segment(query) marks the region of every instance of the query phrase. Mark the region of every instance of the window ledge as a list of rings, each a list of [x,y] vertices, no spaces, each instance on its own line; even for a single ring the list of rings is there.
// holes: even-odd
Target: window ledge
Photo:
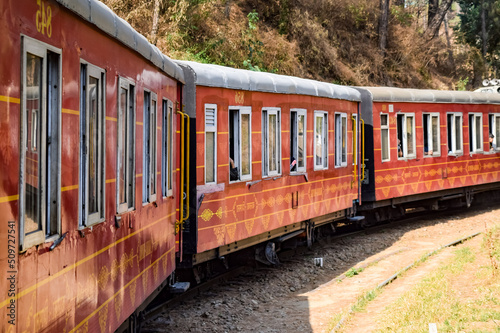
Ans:
[[[78,231],[85,232],[90,231],[88,232],[92,232],[93,228],[94,227],[106,221],[105,219],[101,219],[91,224],[90,224],[83,226],[81,224],[78,228]]]
[[[224,183],[214,184],[197,185],[196,189],[199,195],[200,194],[206,194],[210,193],[221,192],[225,190],[225,185]],[[236,182],[238,181],[233,181]]]

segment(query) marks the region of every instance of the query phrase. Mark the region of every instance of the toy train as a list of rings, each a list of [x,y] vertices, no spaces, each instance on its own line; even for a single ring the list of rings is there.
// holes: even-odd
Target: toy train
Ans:
[[[400,215],[413,208],[439,209],[452,203],[469,205],[476,194],[500,188],[500,94],[385,88],[353,88],[298,78],[169,59],[98,0],[21,0],[21,4],[8,0],[2,3],[0,107],[0,245],[0,267],[5,277],[0,279],[2,332],[42,331],[104,332],[117,330],[126,320],[133,326],[134,318],[163,287],[184,289],[186,285],[176,284],[175,273],[190,268],[198,281],[206,263],[223,260],[260,246],[277,245],[301,234],[312,243],[315,229],[335,221],[373,224]]]

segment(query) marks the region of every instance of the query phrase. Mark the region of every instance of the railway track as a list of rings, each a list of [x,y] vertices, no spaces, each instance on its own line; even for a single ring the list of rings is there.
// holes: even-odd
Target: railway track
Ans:
[[[323,251],[337,248],[343,239],[354,239],[359,236],[368,236],[372,234],[382,233],[388,230],[393,231],[397,228],[408,226],[411,228],[411,224],[421,222],[429,219],[433,220],[446,219],[452,216],[463,214],[470,214],[471,211],[481,209],[481,208],[468,209],[458,209],[436,212],[430,214],[423,212],[416,213],[403,219],[363,229],[357,229],[352,225],[340,225],[335,228],[336,234],[321,239],[313,245],[313,249],[308,249],[307,246],[300,246],[292,250],[287,250],[279,253],[279,258],[284,265],[296,262],[301,262],[301,258],[321,249]],[[244,275],[254,276],[259,275],[253,271],[261,269],[265,266],[256,263],[256,267],[245,266],[235,267],[228,271],[206,282],[192,288],[182,294],[164,301],[157,300],[154,306],[149,308],[141,314],[141,329],[145,332],[152,332],[157,330],[148,328],[148,323],[154,322],[156,318],[168,316],[169,311],[181,304],[189,301],[196,297],[207,293],[207,291],[214,287],[226,284],[233,284]],[[405,250],[398,249],[363,265],[358,265],[360,270],[365,268],[389,257],[398,254]],[[346,278],[346,274],[342,273],[336,277],[337,282]]]

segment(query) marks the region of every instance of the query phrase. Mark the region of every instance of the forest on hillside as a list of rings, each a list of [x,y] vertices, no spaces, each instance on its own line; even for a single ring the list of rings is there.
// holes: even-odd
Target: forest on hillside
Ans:
[[[264,0],[101,0],[171,58],[217,64],[233,67],[291,75],[346,85],[379,85],[400,87],[468,90],[479,87],[483,79],[498,77],[498,67],[500,60],[500,0]]]

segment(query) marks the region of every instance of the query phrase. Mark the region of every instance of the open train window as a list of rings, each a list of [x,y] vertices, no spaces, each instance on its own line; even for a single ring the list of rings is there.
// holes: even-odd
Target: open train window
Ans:
[[[262,110],[262,142],[263,146],[262,153],[262,160],[263,176],[273,176],[281,174],[281,113],[279,108],[267,108]]]
[[[208,184],[216,183],[217,179],[217,104],[205,104],[205,183]]]
[[[489,117],[489,148],[490,152],[492,152],[500,150],[500,114],[490,114]]]
[[[163,99],[162,106],[162,138],[161,142],[162,146],[161,180],[162,190],[162,194],[164,197],[171,196],[173,192],[172,182],[173,172],[173,105],[172,101],[167,99]]]
[[[474,113],[469,113],[469,147],[470,153],[476,153],[483,152],[483,131],[482,118],[482,114]]]
[[[440,156],[440,128],[439,113],[423,113],[423,126],[424,148],[424,157]]]
[[[290,172],[305,172],[306,170],[306,128],[306,109],[291,109],[291,119],[290,136],[291,140],[290,145]]]
[[[448,155],[453,156],[463,154],[463,145],[462,128],[463,124],[462,119],[462,113],[447,113],[447,126],[448,148]]]
[[[81,161],[80,166],[80,198],[81,202],[80,223],[81,227],[89,226],[104,221],[105,175],[105,104],[105,74],[104,70],[88,63],[82,61],[81,65],[80,108],[80,157]]]
[[[328,169],[328,113],[324,111],[315,111],[314,114],[314,168],[316,170]]]
[[[347,114],[343,113],[336,113],[335,116],[335,166],[338,167],[347,166]]]
[[[382,114],[380,115],[381,123],[381,146],[382,162],[390,161],[390,150],[389,129],[389,115],[387,114]]]
[[[119,77],[118,94],[118,114],[117,121],[118,139],[117,162],[117,181],[116,185],[117,199],[117,212],[121,213],[134,208],[135,188],[135,144],[136,140],[135,135],[135,88],[133,82]]]
[[[416,158],[416,152],[415,145],[416,147],[415,128],[415,119],[414,114],[406,113],[397,114],[397,125],[398,147],[398,158],[401,159]]]
[[[156,201],[156,182],[157,174],[156,170],[157,160],[157,124],[156,126],[157,118],[157,95],[149,91],[145,90],[144,93],[144,100],[143,107],[144,111],[143,115],[143,126],[144,130],[143,135],[143,203],[148,203]]]
[[[237,181],[252,180],[252,172],[251,168],[252,164],[251,157],[251,107],[229,107],[229,159],[230,181],[232,182]]]
[[[60,233],[60,170],[61,96],[61,50],[27,37],[23,35],[22,73],[21,84],[21,139],[20,168],[19,212],[20,220],[20,241],[21,249],[25,250],[32,246],[57,238]]]

